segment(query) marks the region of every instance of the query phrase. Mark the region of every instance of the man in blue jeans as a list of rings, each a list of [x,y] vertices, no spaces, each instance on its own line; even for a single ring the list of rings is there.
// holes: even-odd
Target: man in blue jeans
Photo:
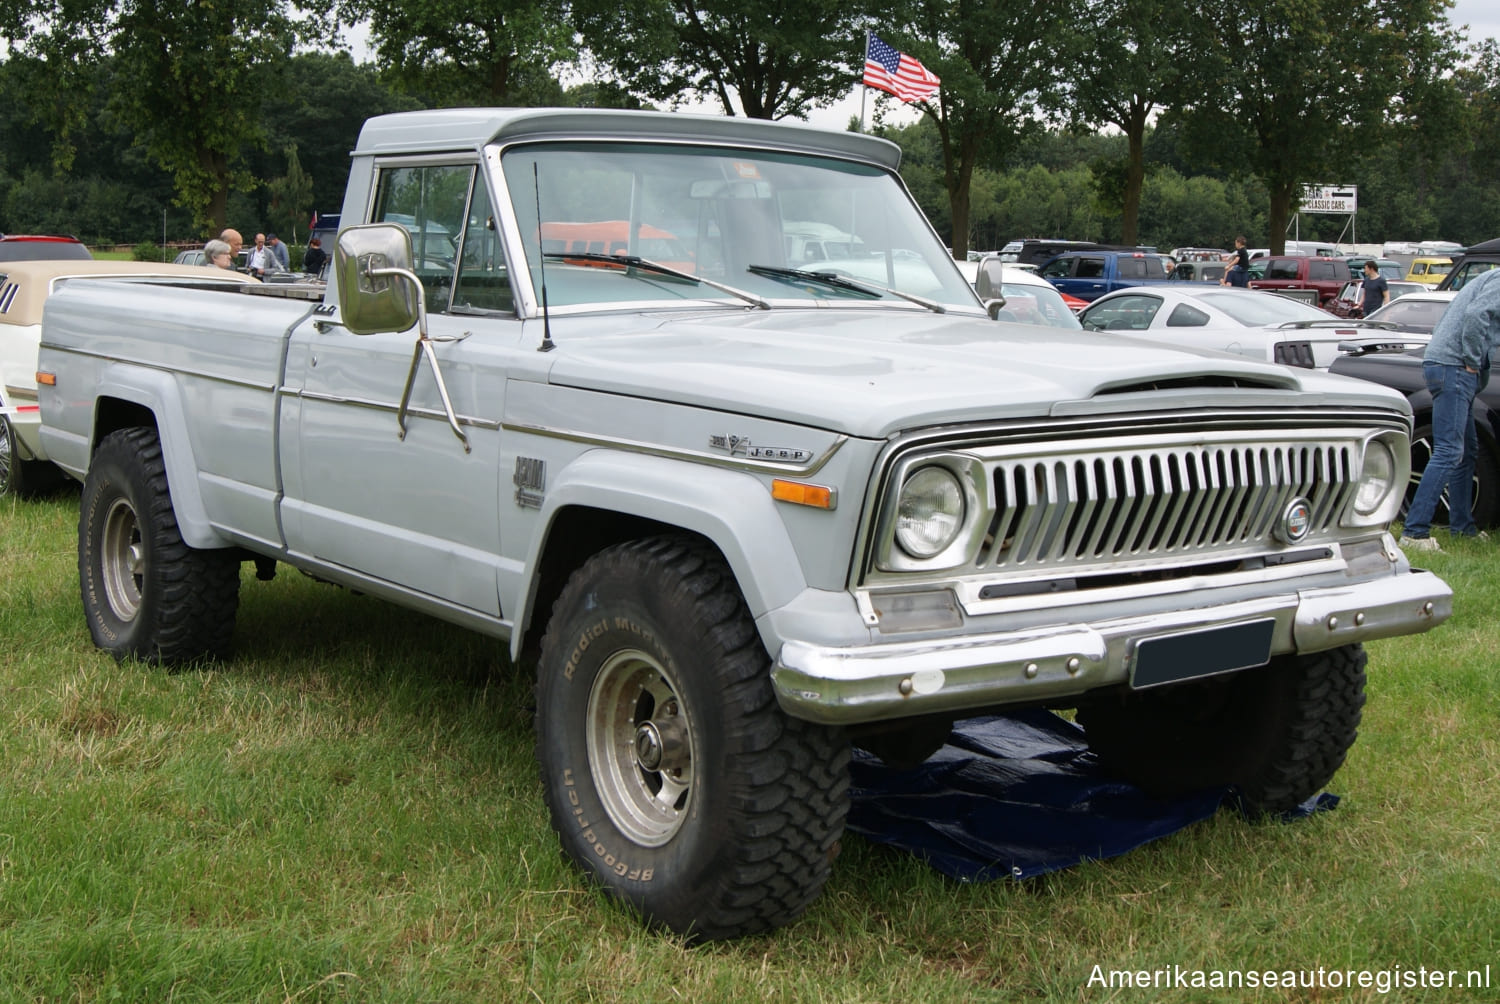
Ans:
[[[1407,514],[1400,543],[1405,548],[1422,551],[1440,551],[1439,543],[1430,537],[1431,521],[1445,487],[1448,491],[1449,527],[1452,536],[1481,537],[1472,515],[1472,482],[1478,449],[1472,402],[1489,380],[1491,351],[1500,346],[1500,269],[1492,269],[1472,280],[1456,295],[1434,329],[1424,355],[1424,377],[1432,398],[1432,451]]]

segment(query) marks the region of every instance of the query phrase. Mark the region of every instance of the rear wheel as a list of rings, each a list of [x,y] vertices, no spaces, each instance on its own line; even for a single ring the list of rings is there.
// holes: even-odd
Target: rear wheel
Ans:
[[[160,444],[154,429],[134,428],[111,433],[98,446],[85,481],[80,505],[78,563],[84,612],[94,643],[119,659],[133,657],[154,663],[176,664],[204,658],[225,658],[229,653],[238,601],[239,561],[235,550],[206,550],[189,547],[182,539],[173,510]]]
[[[848,746],[839,730],[791,719],[781,711],[770,686],[767,657],[733,577],[718,552],[690,538],[665,537],[617,545],[591,558],[573,575],[554,607],[538,663],[536,727],[537,755],[552,822],[566,852],[585,873],[656,924],[696,939],[728,938],[769,930],[793,920],[818,895],[831,870],[848,807]]]
[[[19,449],[13,428],[7,416],[0,415],[0,496],[10,495],[21,498],[32,498],[59,487],[63,479],[61,472],[51,462],[21,459]]]
[[[1217,786],[1234,785],[1250,811],[1281,812],[1294,808],[1321,790],[1342,764],[1355,739],[1364,701],[1366,655],[1357,643],[1317,654],[1277,657],[1264,667],[1165,687],[1122,693],[1079,707],[1076,720],[1084,727],[1088,744],[1105,768],[1159,797],[1170,797]]]

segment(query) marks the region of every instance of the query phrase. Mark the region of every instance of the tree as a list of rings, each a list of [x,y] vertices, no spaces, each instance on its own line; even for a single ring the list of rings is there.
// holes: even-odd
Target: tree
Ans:
[[[271,227],[292,241],[300,230],[305,231],[314,209],[312,179],[303,170],[298,156],[296,144],[292,144],[285,149],[287,167],[286,174],[267,183],[269,195],[268,217]]]
[[[981,163],[1002,161],[1026,133],[1039,129],[1043,102],[1058,85],[1058,75],[1067,54],[1056,43],[1058,29],[1052,17],[1039,17],[1032,6],[1004,0],[914,0],[909,30],[885,40],[917,58],[943,81],[935,100],[922,101],[918,107],[937,127],[943,156],[943,178],[952,216],[952,254],[962,260],[969,248],[970,194],[974,172]]]
[[[577,60],[565,0],[315,0],[314,8],[348,25],[368,20],[378,62],[407,92],[423,95],[433,106],[554,104],[563,93],[555,72]]]
[[[47,83],[63,126],[57,151],[61,163],[71,162],[70,133],[84,120],[89,102],[87,69],[111,53],[115,72],[109,106],[134,129],[153,158],[172,175],[177,203],[188,208],[206,231],[224,226],[229,187],[244,178],[236,172],[245,146],[261,141],[259,110],[275,63],[289,53],[298,29],[285,0],[241,0],[224,4],[203,0],[185,3],[168,0],[0,0],[0,29]]]
[[[676,104],[694,96],[717,101],[725,114],[765,119],[800,117],[847,94],[857,81],[864,48],[864,24],[871,6],[867,0],[649,0],[625,6],[610,0],[579,0],[574,6],[576,23],[591,53],[631,91],[647,100]]]
[[[1340,183],[1366,150],[1379,148],[1398,132],[1415,133],[1417,121],[1439,133],[1443,122],[1455,122],[1436,105],[1438,69],[1455,62],[1454,37],[1443,16],[1449,0],[1372,0],[1351,5],[1343,0],[1269,0],[1249,7],[1235,0],[1208,0],[1198,10],[1218,43],[1195,48],[1199,56],[1184,90],[1198,96],[1186,105],[1184,133],[1197,156],[1235,173],[1253,175],[1263,183],[1269,196],[1268,241],[1273,254],[1284,249],[1286,229],[1305,185],[1323,182]]]
[[[1146,171],[1145,136],[1151,117],[1162,106],[1177,103],[1184,54],[1192,42],[1196,9],[1168,0],[1132,0],[1126,4],[1110,0],[1090,0],[1084,6],[1086,16],[1072,32],[1073,67],[1060,92],[1062,109],[1079,125],[1115,125],[1125,134],[1128,146],[1122,167],[1100,165],[1117,179],[1122,244],[1138,244],[1138,218]]]

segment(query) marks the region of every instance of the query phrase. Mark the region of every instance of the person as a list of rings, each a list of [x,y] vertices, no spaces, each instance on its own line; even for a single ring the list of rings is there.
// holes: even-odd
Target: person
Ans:
[[[249,255],[248,265],[250,274],[257,278],[263,279],[268,273],[273,273],[279,270],[279,260],[272,249],[267,246],[265,233],[256,233],[255,238],[255,244]]]
[[[1363,269],[1364,277],[1361,284],[1361,308],[1362,316],[1367,317],[1375,310],[1389,302],[1389,288],[1387,279],[1380,275],[1375,261],[1372,259],[1365,262]]]
[[[218,239],[228,244],[233,262],[237,265],[240,252],[244,245],[244,240],[242,236],[237,230],[227,228],[220,233]]]
[[[1243,288],[1248,287],[1248,272],[1250,259],[1247,247],[1247,239],[1243,236],[1236,236],[1235,241],[1235,250],[1229,254],[1222,256],[1221,260],[1234,262],[1221,279],[1219,284]]]
[[[279,263],[281,271],[289,271],[289,253],[286,245],[280,241],[275,233],[268,233],[266,237],[267,245],[271,250]]]
[[[1400,546],[1420,551],[1440,551],[1439,543],[1430,536],[1431,523],[1445,488],[1448,492],[1449,534],[1461,537],[1488,537],[1477,528],[1472,513],[1472,483],[1479,445],[1473,413],[1473,400],[1489,381],[1492,351],[1500,346],[1500,270],[1491,270],[1468,282],[1453,299],[1435,327],[1424,353],[1423,375],[1432,399],[1432,450],[1404,521]]]
[[[315,236],[310,239],[308,248],[304,255],[303,266],[304,271],[315,275],[319,274],[324,265],[328,260],[328,256],[321,246],[321,239]]]
[[[234,270],[233,257],[230,243],[220,239],[214,239],[207,241],[204,247],[205,265],[228,270]]]

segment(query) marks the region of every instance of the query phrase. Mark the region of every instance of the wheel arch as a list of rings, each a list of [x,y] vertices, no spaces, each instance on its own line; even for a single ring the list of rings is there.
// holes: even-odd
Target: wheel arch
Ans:
[[[751,474],[660,458],[595,451],[571,463],[548,489],[543,506],[541,530],[532,541],[511,640],[512,658],[536,647],[545,628],[552,604],[573,571],[591,555],[618,542],[669,533],[683,533],[703,539],[726,560],[753,618],[786,603],[808,586],[796,550],[768,490]]]
[[[90,459],[107,435],[125,428],[148,427],[154,429],[161,444],[172,505],[182,538],[188,546],[201,549],[221,548],[231,545],[211,525],[198,485],[198,465],[187,430],[189,418],[170,374],[133,370],[125,379],[106,373],[96,392],[89,447]]]

